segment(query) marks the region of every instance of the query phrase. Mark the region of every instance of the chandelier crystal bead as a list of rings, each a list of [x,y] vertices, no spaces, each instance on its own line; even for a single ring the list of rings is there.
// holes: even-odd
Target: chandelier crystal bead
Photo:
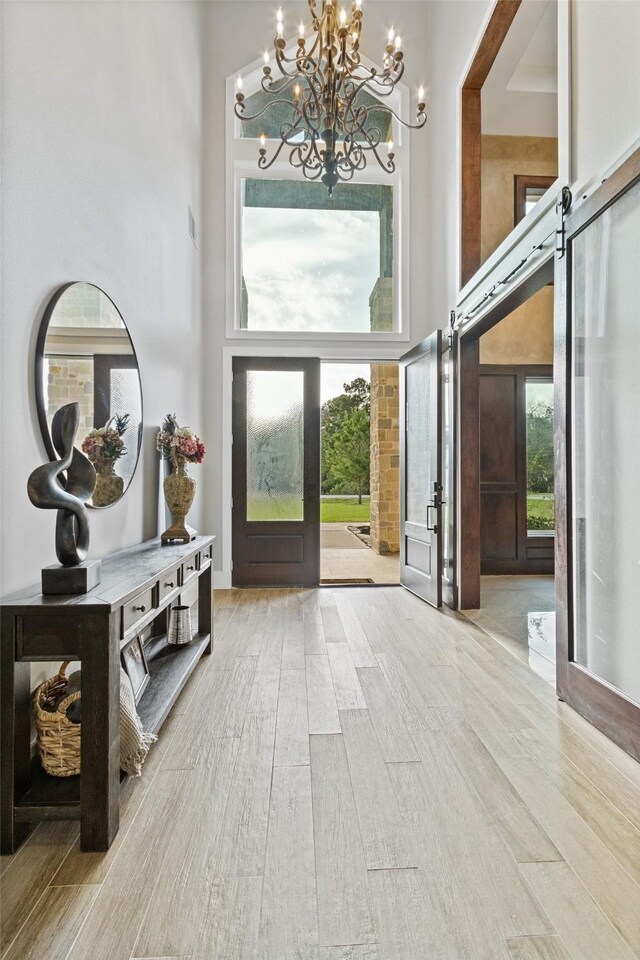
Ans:
[[[279,141],[271,158],[267,158],[266,139],[262,135],[257,166],[263,170],[269,169],[285,149],[289,148],[289,162],[309,180],[320,180],[327,188],[330,196],[338,182],[352,180],[356,172],[364,170],[372,156],[385,172],[393,173],[396,165],[392,139],[387,142],[388,153],[385,159],[378,153],[384,142],[378,122],[370,113],[385,114],[406,128],[419,129],[427,122],[423,87],[419,89],[415,124],[404,120],[383,100],[391,95],[402,78],[405,69],[401,38],[392,27],[389,31],[380,69],[366,67],[361,61],[360,44],[363,17],[361,0],[352,0],[350,16],[343,5],[339,10],[332,0],[323,0],[319,12],[315,0],[308,0],[313,30],[308,49],[304,24],[300,23],[296,51],[287,56],[282,8],[277,11],[274,55],[277,72],[271,71],[269,54],[265,52],[261,89],[271,99],[256,114],[248,116],[240,77],[236,85],[235,115],[242,121],[257,120],[278,104],[290,108],[290,117],[280,124]],[[367,94],[375,100],[373,104],[364,104],[362,94]]]

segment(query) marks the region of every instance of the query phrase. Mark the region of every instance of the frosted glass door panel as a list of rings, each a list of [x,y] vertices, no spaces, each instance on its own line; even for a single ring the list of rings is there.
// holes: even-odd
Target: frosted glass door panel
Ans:
[[[574,556],[574,660],[632,700],[640,704],[640,619],[638,599],[640,584],[640,500],[638,496],[640,472],[640,326],[637,306],[640,302],[640,187],[634,186],[573,240],[573,466],[574,488],[573,511]]]
[[[247,376],[247,521],[302,521],[304,517],[304,373],[299,371],[248,370]]]
[[[138,437],[142,418],[141,399],[138,373],[137,368],[115,368],[110,371],[111,410],[116,414],[123,414],[128,413],[130,417],[124,437],[126,452],[119,462],[118,473],[125,477],[133,475],[138,455]]]
[[[427,509],[430,498],[430,383],[430,353],[426,353],[418,359],[408,364],[406,372],[406,521],[426,525],[428,521]]]

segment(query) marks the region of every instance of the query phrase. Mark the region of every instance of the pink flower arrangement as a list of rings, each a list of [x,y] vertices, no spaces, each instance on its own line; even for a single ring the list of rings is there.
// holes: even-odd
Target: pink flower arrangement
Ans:
[[[104,460],[117,460],[127,453],[122,437],[127,428],[130,415],[126,414],[121,416],[117,415],[110,420],[104,427],[91,430],[82,443],[82,450],[87,456],[90,461],[94,465]]]
[[[175,414],[166,417],[157,435],[156,442],[156,447],[165,459],[169,459],[175,464],[187,462],[201,464],[206,452],[204,445],[198,436],[192,432],[189,427],[179,427]]]

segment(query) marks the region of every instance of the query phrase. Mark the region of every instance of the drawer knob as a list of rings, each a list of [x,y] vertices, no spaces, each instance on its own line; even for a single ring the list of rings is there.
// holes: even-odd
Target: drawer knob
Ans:
[[[169,581],[165,583],[164,586],[168,588],[172,588],[175,586],[174,581]]]
[[[138,611],[143,613],[146,611],[146,607],[143,603],[143,605],[134,607],[134,611]]]
[[[187,570],[193,571],[195,569],[194,565],[189,565],[188,567],[187,565]]]

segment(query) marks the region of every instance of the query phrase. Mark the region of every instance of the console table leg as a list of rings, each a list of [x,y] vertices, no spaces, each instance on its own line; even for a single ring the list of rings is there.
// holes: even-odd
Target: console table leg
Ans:
[[[2,741],[0,755],[1,840],[0,847],[2,854],[12,854],[29,833],[29,824],[16,822],[14,806],[16,800],[27,788],[30,776],[30,663],[15,663],[15,617],[2,616],[2,643],[0,647],[0,697]]]
[[[81,748],[81,850],[86,851],[106,851],[119,829],[120,770],[119,703],[120,675],[119,626],[117,612],[108,616],[95,615],[84,621],[82,648],[82,723]]]
[[[200,633],[209,633],[210,639],[204,650],[203,655],[208,655],[212,653],[213,630],[213,603],[212,580],[212,564],[200,575],[198,587],[199,592],[198,597],[198,629]]]

